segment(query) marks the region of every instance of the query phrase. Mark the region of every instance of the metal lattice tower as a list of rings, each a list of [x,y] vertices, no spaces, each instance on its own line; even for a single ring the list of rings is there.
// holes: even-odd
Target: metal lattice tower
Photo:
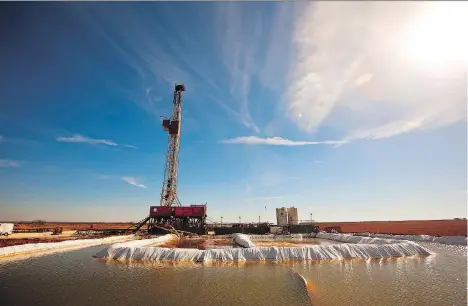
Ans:
[[[169,133],[168,140],[168,145],[166,155],[164,178],[162,186],[160,205],[163,206],[179,206],[181,205],[177,195],[178,161],[180,137],[181,114],[182,104],[182,92],[186,90],[183,84],[176,84],[174,90],[172,115],[170,119],[163,119],[163,129]]]

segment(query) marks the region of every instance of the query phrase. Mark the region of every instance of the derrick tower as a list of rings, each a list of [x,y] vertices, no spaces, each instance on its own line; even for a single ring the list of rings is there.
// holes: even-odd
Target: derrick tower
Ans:
[[[168,144],[166,153],[166,157],[164,175],[162,186],[160,202],[160,206],[179,206],[181,205],[177,195],[178,163],[179,159],[178,157],[179,153],[180,135],[181,116],[182,104],[182,94],[185,90],[185,86],[182,84],[177,84],[174,89],[172,114],[170,119],[163,119],[162,125],[164,130],[168,132]]]
[[[137,232],[146,224],[148,224],[147,230],[149,234],[167,233],[168,231],[172,232],[177,229],[183,229],[184,232],[192,232],[200,234],[206,234],[205,221],[207,217],[206,213],[207,209],[206,203],[202,205],[181,206],[177,193],[179,150],[182,103],[182,95],[185,90],[184,84],[177,84],[174,88],[172,114],[170,118],[163,118],[162,126],[168,134],[168,143],[166,153],[164,175],[159,206],[150,206],[150,211],[148,216],[136,224],[133,231]]]

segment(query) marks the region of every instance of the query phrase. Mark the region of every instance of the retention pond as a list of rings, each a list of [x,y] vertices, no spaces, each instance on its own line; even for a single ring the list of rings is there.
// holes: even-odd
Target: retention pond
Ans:
[[[162,244],[158,243],[147,245],[150,246],[157,246],[167,248],[174,248],[191,249],[206,250],[224,248],[233,248],[232,238],[228,237],[214,237],[192,238],[181,238],[168,241]],[[318,245],[337,244],[341,243],[329,240],[313,238],[298,239],[292,238],[290,239],[275,240],[267,239],[259,239],[255,240],[255,245],[261,247],[271,247],[275,246],[282,247],[297,247],[311,245]]]
[[[92,258],[105,246],[99,246],[47,255],[9,259],[0,259],[0,299],[4,305],[139,305],[292,305],[425,305],[466,305],[466,267],[466,246],[454,246],[431,243],[421,243],[424,247],[437,254],[426,257],[420,257],[364,261],[332,261],[320,262],[306,261],[291,263],[237,263],[233,262],[193,263],[130,262],[108,261]],[[311,282],[314,296],[311,300],[296,271]]]

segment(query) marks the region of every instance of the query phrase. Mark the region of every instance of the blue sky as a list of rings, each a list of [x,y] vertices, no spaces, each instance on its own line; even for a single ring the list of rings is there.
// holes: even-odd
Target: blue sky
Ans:
[[[463,40],[462,18],[444,17],[443,11],[458,12],[466,8],[448,4],[441,9],[430,3],[321,2],[317,3],[147,3],[2,3],[0,68],[0,220],[137,221],[146,216],[150,205],[158,205],[163,175],[167,135],[161,128],[160,116],[170,115],[174,82],[185,83],[179,177],[179,198],[184,205],[208,202],[209,217],[231,221],[275,220],[275,207],[297,206],[301,220],[312,218],[321,221],[430,219],[466,217],[467,180],[466,63],[467,45],[455,45]],[[433,24],[445,24],[428,39],[424,37]]]

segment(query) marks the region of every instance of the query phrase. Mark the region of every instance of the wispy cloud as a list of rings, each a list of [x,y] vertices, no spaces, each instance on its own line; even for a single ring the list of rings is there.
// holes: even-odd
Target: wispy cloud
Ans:
[[[217,8],[216,14],[217,18],[217,25],[220,44],[223,63],[229,74],[231,87],[230,88],[231,104],[235,109],[242,124],[258,133],[259,129],[252,118],[249,108],[249,96],[252,79],[258,69],[256,59],[258,54],[259,44],[262,34],[262,13],[258,10],[249,10],[240,3],[233,3],[221,2],[216,4]],[[232,106],[225,106],[224,109],[232,109]],[[247,15],[252,18],[246,19]],[[223,100],[223,104],[228,103]]]
[[[19,167],[21,165],[20,162],[12,160],[4,159],[0,159],[0,168],[15,167]]]
[[[314,160],[314,163],[324,163],[324,161],[322,160]]]
[[[118,146],[116,145],[118,144],[111,140],[99,139],[95,139],[84,136],[77,134],[75,134],[69,137],[64,137],[60,136],[55,139],[60,142],[81,143],[86,143],[94,145],[98,144],[102,144],[110,146]]]
[[[31,147],[44,146],[42,145],[44,144],[39,141],[31,140],[27,139],[17,138],[5,137],[0,135],[0,144],[4,143],[5,145],[7,144],[21,146],[27,146],[31,148]],[[23,123],[20,123],[20,126],[23,126]]]
[[[111,178],[111,176],[103,174],[100,174],[96,175],[97,178],[102,180],[106,180]]]
[[[329,140],[323,141],[297,141],[286,139],[279,137],[263,138],[255,136],[248,136],[244,137],[239,137],[220,141],[221,143],[228,144],[237,144],[260,145],[265,145],[288,146],[293,146],[314,145],[338,145],[347,143],[347,141],[333,141]]]
[[[420,19],[431,19],[437,29],[433,35],[451,36],[459,34],[453,41],[464,41],[466,31],[459,28],[444,29],[449,25],[457,22],[437,21],[437,11],[443,7],[454,12],[462,7],[451,3],[397,2],[324,2],[306,3],[295,17],[297,23],[292,34],[296,60],[289,73],[291,77],[285,103],[291,117],[301,129],[313,133],[325,124],[343,133],[343,139],[350,140],[368,138],[373,139],[386,138],[419,130],[436,128],[466,119],[466,65],[448,60],[442,63],[440,58],[434,57],[432,63],[423,63],[407,55],[407,44],[413,43],[416,39],[408,39],[407,34],[417,29]],[[443,45],[424,48],[424,53],[429,53],[434,49],[458,49],[453,45]],[[437,40],[430,38],[427,43],[438,44]]]
[[[235,110],[234,106],[230,106],[226,101],[222,101],[219,99],[210,94],[208,94],[208,98],[213,102],[220,106],[223,110],[236,120],[248,128],[250,128],[256,132],[258,132],[259,128],[253,123],[249,116],[247,116],[243,113],[240,111]]]
[[[185,35],[183,31],[174,32],[174,28],[178,25],[178,17],[168,18],[163,21],[159,18],[155,18],[150,14],[143,14],[131,4],[124,5],[106,10],[88,8],[76,11],[80,18],[88,21],[94,28],[96,32],[100,35],[114,48],[121,60],[125,64],[135,72],[135,78],[130,80],[135,84],[121,91],[126,93],[128,98],[143,109],[158,117],[166,112],[166,106],[155,103],[161,100],[162,96],[154,96],[151,88],[152,84],[167,84],[170,91],[174,83],[182,81],[192,89],[191,83],[192,77],[182,66],[193,67],[188,55],[194,47],[185,45]],[[171,16],[168,5],[162,4],[158,6],[158,11],[167,16]],[[118,20],[126,19],[125,31],[122,31],[122,25]],[[124,87],[127,85],[119,83],[117,87]],[[159,41],[165,41],[165,44],[160,44]]]
[[[299,180],[302,178],[298,177],[290,176],[291,177],[286,177],[287,180]]]
[[[124,147],[136,149],[138,149],[138,147],[136,146],[125,144]]]
[[[139,183],[136,178],[130,177],[122,177],[121,179],[126,182],[130,184],[131,185],[142,188],[148,188],[143,184]]]
[[[278,3],[276,6],[276,11],[274,15],[272,27],[267,32],[268,42],[268,46],[264,60],[264,64],[260,73],[260,80],[264,86],[276,91],[282,92],[284,88],[284,80],[280,76],[284,75],[291,63],[292,47],[292,43],[285,43],[291,39],[291,30],[293,27],[295,18],[294,14],[297,4],[293,1],[288,3]]]

